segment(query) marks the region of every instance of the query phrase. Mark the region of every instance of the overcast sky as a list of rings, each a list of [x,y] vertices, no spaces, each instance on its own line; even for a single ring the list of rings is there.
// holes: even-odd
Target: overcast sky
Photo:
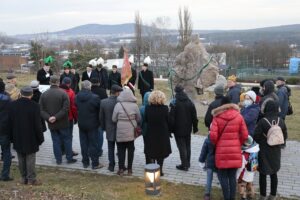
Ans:
[[[0,31],[10,35],[14,34],[35,33],[49,31],[49,32],[67,29],[76,26],[90,23],[107,24],[111,24],[130,23],[134,21],[134,15],[135,11],[140,11],[142,19],[145,24],[149,24],[157,17],[166,16],[170,17],[171,21],[170,28],[177,28],[178,24],[178,19],[177,15],[179,6],[187,6],[191,10],[193,26],[196,29],[244,29],[289,24],[296,24],[300,23],[300,0],[146,0],[47,0],[0,0]]]

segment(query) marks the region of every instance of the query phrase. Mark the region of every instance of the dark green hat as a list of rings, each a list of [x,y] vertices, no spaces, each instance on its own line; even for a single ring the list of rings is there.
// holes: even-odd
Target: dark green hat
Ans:
[[[67,61],[63,64],[63,68],[65,69],[68,68],[72,68],[73,65],[72,62],[70,62],[69,60]]]
[[[53,62],[54,60],[52,56],[47,56],[49,57],[44,58],[44,63],[48,65],[49,64]]]

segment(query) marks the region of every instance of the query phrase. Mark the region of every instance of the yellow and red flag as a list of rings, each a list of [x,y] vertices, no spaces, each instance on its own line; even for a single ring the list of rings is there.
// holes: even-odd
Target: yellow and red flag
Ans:
[[[123,86],[128,83],[128,82],[132,76],[131,65],[130,65],[127,51],[125,51],[124,54],[124,59],[122,68],[121,73],[121,80],[122,86]]]

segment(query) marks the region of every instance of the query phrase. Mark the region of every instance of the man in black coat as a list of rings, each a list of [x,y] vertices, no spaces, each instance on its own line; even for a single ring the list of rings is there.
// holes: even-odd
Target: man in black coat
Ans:
[[[78,122],[80,141],[81,150],[83,167],[86,168],[90,165],[90,158],[92,163],[92,169],[98,169],[104,167],[99,162],[99,135],[98,129],[100,125],[99,122],[100,98],[96,95],[91,92],[91,82],[86,80],[81,83],[82,90],[77,95],[75,100],[78,111]]]
[[[100,99],[100,102],[102,99],[106,99],[108,97],[105,89],[100,87],[99,79],[95,78],[92,78],[91,81],[92,85],[91,89],[92,93],[96,94]],[[103,148],[103,131],[101,127],[98,128],[99,136],[99,156],[102,156],[103,151],[102,146]]]
[[[49,80],[50,82],[50,76],[54,75],[53,74],[52,70],[50,68],[49,63],[45,63],[45,64],[42,69],[38,70],[37,75],[37,80],[39,81],[40,85],[50,85]]]
[[[205,125],[208,129],[209,131],[210,127],[211,122],[212,124],[213,117],[211,111],[212,113],[212,110],[222,105],[221,104],[222,97],[224,97],[224,87],[221,85],[217,85],[214,90],[215,95],[215,99],[209,106],[206,113],[205,118]]]
[[[100,87],[106,89],[108,89],[108,74],[106,69],[104,68],[103,68],[102,64],[99,64],[97,68],[92,71],[91,78],[97,78],[99,79]]]
[[[144,63],[142,67],[142,71],[139,73],[138,84],[138,88],[140,91],[140,95],[141,93],[142,98],[144,98],[145,93],[153,90],[154,88],[154,81],[153,72],[149,70],[148,69],[148,64],[146,63]]]
[[[101,100],[99,117],[100,121],[100,124],[103,131],[106,131],[106,137],[108,145],[108,153],[109,165],[108,170],[112,172],[114,171],[115,163],[115,155],[116,135],[116,125],[117,124],[112,121],[112,117],[114,108],[117,103],[117,98],[122,90],[122,88],[121,87],[117,85],[113,85],[111,88],[111,96],[108,98]]]
[[[65,73],[61,74],[60,79],[60,84],[62,84],[62,80],[66,77],[67,77],[71,79],[71,84],[70,89],[71,87],[74,92],[75,92],[77,85],[77,83],[75,75],[72,72],[71,74],[71,70],[72,66],[70,65],[65,65],[63,66],[64,68],[64,72]]]
[[[82,74],[81,82],[82,80],[82,82],[86,80],[90,81],[91,79],[92,69],[93,69],[92,65],[88,65],[86,68],[86,72],[85,70]]]
[[[40,185],[40,183],[36,178],[35,164],[36,158],[36,154],[39,150],[39,146],[44,142],[44,139],[40,115],[40,109],[38,104],[30,100],[33,94],[33,90],[30,86],[26,86],[21,89],[21,93],[22,97],[9,105],[8,112],[8,122],[7,126],[12,139],[14,149],[16,150],[18,157],[20,173],[21,173],[22,181],[25,184],[36,185]]]
[[[1,78],[0,79],[0,143],[1,147],[3,164],[2,169],[0,180],[5,181],[9,181],[14,180],[9,176],[10,172],[11,160],[12,158],[10,144],[10,137],[5,128],[7,127],[8,115],[8,108],[10,101],[11,101],[9,96],[5,92],[5,84]]]
[[[118,66],[114,65],[112,67],[112,72],[109,74],[108,89],[111,90],[112,85],[116,85],[115,84],[121,87],[121,74],[117,71],[117,67]]]
[[[190,168],[191,150],[191,139],[192,127],[194,133],[198,132],[198,121],[196,109],[194,104],[188,97],[184,91],[184,88],[181,86],[176,86],[175,91],[176,92],[175,99],[171,101],[170,106],[171,107],[170,114],[170,120],[171,130],[174,134],[177,146],[180,154],[181,164],[176,166],[177,169],[186,171]]]
[[[75,87],[75,90],[74,91],[76,95],[79,91],[79,88],[80,76],[78,72],[76,72],[75,68],[71,68],[71,72],[75,77],[75,85],[74,83]]]

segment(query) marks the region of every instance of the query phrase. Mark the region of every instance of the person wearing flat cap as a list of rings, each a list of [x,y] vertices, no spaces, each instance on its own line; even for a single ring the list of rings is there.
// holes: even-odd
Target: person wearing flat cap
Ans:
[[[280,112],[279,115],[284,121],[288,111],[289,97],[291,93],[290,87],[286,86],[286,82],[284,78],[282,77],[278,77],[276,81],[277,91],[276,93],[279,99]]]
[[[36,161],[36,154],[39,150],[39,146],[44,142],[44,138],[42,128],[40,112],[40,108],[38,104],[30,99],[33,97],[33,91],[30,86],[26,86],[21,89],[21,98],[13,102],[9,105],[8,112],[8,124],[7,122],[8,131],[12,139],[13,147],[17,151],[19,169],[22,179],[22,183],[30,185],[39,185],[42,183],[36,179],[35,163]]]
[[[115,156],[116,136],[116,125],[117,124],[112,121],[112,116],[114,108],[117,103],[117,98],[123,89],[118,85],[115,84],[111,86],[111,94],[108,98],[101,100],[99,117],[102,130],[106,132],[106,137],[108,145],[108,155],[109,163],[108,170],[112,172],[114,172],[115,164]]]
[[[180,155],[181,163],[175,167],[179,170],[187,171],[190,167],[191,155],[191,133],[198,133],[198,123],[197,112],[194,104],[187,95],[184,91],[184,87],[178,84],[175,88],[175,99],[172,100],[170,104],[171,109],[170,112],[170,122],[171,132],[174,133],[175,138],[178,149]]]
[[[227,85],[229,89],[227,93],[227,97],[229,97],[229,98],[231,102],[231,103],[238,104],[240,101],[241,87],[240,85],[236,83],[237,79],[238,78],[234,75],[232,75],[227,78]]]
[[[154,79],[153,72],[148,69],[148,67],[151,63],[151,60],[149,56],[145,58],[144,63],[142,67],[142,71],[139,73],[138,80],[138,88],[143,99],[146,92],[152,91],[154,88]]]
[[[205,116],[205,125],[209,130],[213,117],[211,111],[216,108],[222,105],[221,104],[222,97],[224,97],[224,86],[222,85],[217,85],[214,89],[215,96],[215,100],[211,103],[210,103]]]
[[[64,72],[62,73],[64,74],[61,74],[60,79],[60,83],[61,85],[63,80],[66,76],[67,77],[71,79],[71,83],[70,88],[75,92],[77,85],[77,81],[75,76],[71,71],[73,65],[70,61],[66,61],[63,65]]]
[[[16,77],[13,73],[9,73],[8,75],[7,73],[6,79],[5,92],[10,96],[11,100],[14,100],[12,101],[19,99],[21,97],[20,90],[16,87],[17,85]]]
[[[51,57],[53,56],[49,56],[44,59],[44,64],[43,69],[42,67],[39,71],[38,69],[37,76],[37,80],[39,81],[40,85],[50,85],[50,76],[54,75],[53,74],[52,70],[50,68],[50,64],[55,60]]]

